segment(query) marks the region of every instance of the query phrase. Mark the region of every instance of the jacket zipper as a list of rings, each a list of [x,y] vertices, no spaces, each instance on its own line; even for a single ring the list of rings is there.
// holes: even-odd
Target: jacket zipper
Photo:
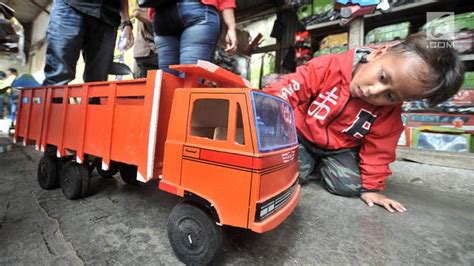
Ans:
[[[329,125],[333,123],[333,121],[339,117],[344,111],[347,106],[349,101],[350,101],[351,97],[350,95],[348,99],[345,103],[341,111],[328,123],[327,124],[325,128],[326,138],[326,143],[324,147],[326,150],[329,143],[329,138],[328,129]]]

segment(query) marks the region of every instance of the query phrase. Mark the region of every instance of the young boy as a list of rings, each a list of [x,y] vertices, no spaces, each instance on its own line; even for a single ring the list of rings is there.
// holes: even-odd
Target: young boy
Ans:
[[[433,45],[422,32],[409,36],[403,43],[390,47],[384,46],[374,50],[363,48],[351,50],[343,54],[326,55],[315,58],[297,69],[296,73],[287,75],[265,90],[286,100],[293,105],[298,132],[299,146],[299,169],[301,181],[320,178],[328,192],[344,196],[359,196],[369,206],[376,204],[382,206],[391,212],[403,212],[407,209],[397,201],[390,199],[379,193],[385,186],[385,180],[390,173],[389,164],[394,161],[397,142],[403,130],[401,118],[401,102],[426,98],[431,105],[439,104],[457,93],[463,82],[463,65],[457,53],[447,41],[436,40]]]

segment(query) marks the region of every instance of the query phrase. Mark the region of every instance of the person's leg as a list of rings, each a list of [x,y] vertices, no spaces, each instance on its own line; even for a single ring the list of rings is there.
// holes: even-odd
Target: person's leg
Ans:
[[[18,97],[18,92],[11,92],[11,93],[8,98],[11,108],[11,126],[13,127],[16,120],[17,101]]]
[[[155,35],[154,40],[157,51],[157,61],[159,69],[176,75],[180,74],[176,71],[170,70],[168,66],[179,64],[180,37],[184,26],[177,9],[177,4],[172,6],[156,10],[153,21],[153,26]]]
[[[298,161],[299,183],[303,184],[310,180],[312,178],[310,178],[315,168],[316,162],[315,158],[313,156],[310,152],[304,145],[300,143],[298,147]]]
[[[322,157],[320,166],[318,170],[323,180],[324,187],[331,193],[343,196],[357,196],[360,194],[361,186],[361,178],[359,168],[359,158],[357,149],[353,149],[342,152],[332,154]]]
[[[48,43],[46,55],[46,64],[44,69],[45,75],[45,79],[42,85],[61,85],[66,84],[75,78],[76,64],[82,47],[84,35],[83,26],[85,16],[68,5],[62,0],[54,0],[54,2],[47,30],[47,41]]]
[[[180,12],[183,20],[185,23],[185,28],[181,36],[180,48],[180,64],[194,64],[199,60],[203,60],[210,61],[214,52],[220,32],[220,19],[218,11],[214,7],[201,4],[200,2],[178,2]]]
[[[158,35],[154,37],[156,47],[158,52],[158,56],[159,60],[157,59],[159,67],[163,71],[177,75],[179,74],[178,72],[170,69],[169,66],[171,65],[175,65],[179,64],[179,51],[180,47],[179,36],[167,36],[163,35],[163,36]]]
[[[4,102],[3,96],[4,98],[4,96],[0,94],[0,120],[1,118],[2,120],[5,115],[3,100]]]
[[[111,25],[92,17],[87,17],[87,29],[84,42],[83,55],[85,63],[84,77],[83,75],[84,82],[101,81],[107,80],[108,76],[113,60],[115,45],[117,30],[118,29]]]

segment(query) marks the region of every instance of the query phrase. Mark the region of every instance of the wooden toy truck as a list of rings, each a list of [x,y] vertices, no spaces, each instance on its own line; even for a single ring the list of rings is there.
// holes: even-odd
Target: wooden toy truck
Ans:
[[[187,74],[184,79],[159,71],[149,71],[147,79],[107,82],[96,82],[77,85],[43,87],[22,89],[21,93],[14,141],[37,145],[36,149],[45,152],[38,165],[38,182],[43,189],[52,189],[60,186],[67,199],[77,199],[87,195],[91,170],[96,165],[100,176],[111,176],[119,171],[124,183],[133,184],[159,178],[159,189],[183,197],[184,201],[174,208],[169,216],[168,234],[171,245],[178,258],[186,263],[209,263],[222,244],[221,226],[226,225],[249,229],[258,233],[269,231],[284,221],[297,205],[300,193],[298,179],[296,130],[291,106],[281,99],[247,87],[249,82],[208,62],[199,62],[195,65],[182,65],[172,67]]]

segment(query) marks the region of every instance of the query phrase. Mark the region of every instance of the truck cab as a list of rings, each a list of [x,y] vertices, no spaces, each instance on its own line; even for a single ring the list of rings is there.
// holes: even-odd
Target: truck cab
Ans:
[[[196,88],[194,89],[179,89],[175,91],[165,149],[162,178],[159,183],[159,189],[181,196],[204,209],[218,225],[227,225],[249,229],[255,232],[262,233],[273,229],[286,219],[296,206],[300,193],[298,181],[297,143],[295,123],[291,106],[283,100],[260,91],[246,88]],[[179,244],[172,245],[177,255],[182,254],[189,256],[198,245],[194,239],[206,238],[215,234],[198,235],[205,230],[189,230],[200,226],[183,226],[192,223],[192,218],[183,216],[173,218],[173,224],[169,225],[170,239],[175,238]],[[219,242],[210,238],[208,243]]]
[[[181,89],[176,91],[170,119],[174,125],[169,128],[165,149],[163,176],[160,182],[160,189],[185,197],[200,199],[208,205],[218,223],[245,228],[261,233],[272,229],[282,222],[295,206],[299,195],[297,157],[297,141],[293,113],[290,105],[283,100],[257,90],[243,89],[221,89]],[[188,101],[189,105],[174,104],[183,101]]]

